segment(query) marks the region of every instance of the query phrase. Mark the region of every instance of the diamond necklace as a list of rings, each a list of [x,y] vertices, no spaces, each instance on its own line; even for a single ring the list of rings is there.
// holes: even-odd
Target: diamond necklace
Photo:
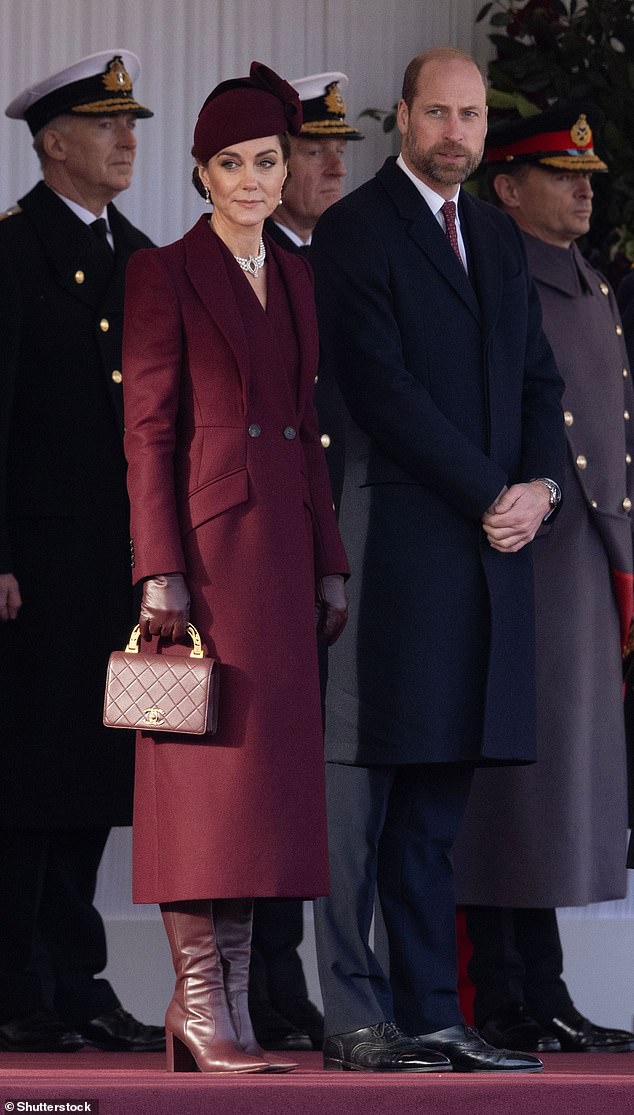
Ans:
[[[264,242],[260,237],[258,256],[251,255],[247,257],[241,257],[234,254],[234,258],[242,270],[256,277],[263,267],[266,259],[266,250]]]

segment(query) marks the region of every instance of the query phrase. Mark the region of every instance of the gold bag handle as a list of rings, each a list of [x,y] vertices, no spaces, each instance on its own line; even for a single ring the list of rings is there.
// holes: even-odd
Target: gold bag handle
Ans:
[[[204,653],[200,634],[193,624],[187,623],[187,632],[191,639],[193,644],[190,657],[195,658],[204,658]],[[132,631],[127,645],[125,648],[125,653],[135,654],[139,653],[140,626],[137,624]]]

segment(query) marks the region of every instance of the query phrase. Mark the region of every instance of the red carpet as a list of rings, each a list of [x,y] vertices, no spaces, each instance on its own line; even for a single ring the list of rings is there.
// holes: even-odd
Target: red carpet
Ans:
[[[543,1074],[446,1074],[393,1077],[383,1074],[324,1073],[319,1053],[296,1054],[300,1069],[289,1075],[257,1075],[231,1078],[192,1074],[166,1074],[163,1055],[106,1054],[93,1050],[69,1054],[0,1054],[0,1115],[50,1111],[44,1104],[78,1104],[85,1100],[99,1100],[99,1115],[429,1115],[605,1115],[631,1115],[634,1111],[634,1054],[546,1055]]]

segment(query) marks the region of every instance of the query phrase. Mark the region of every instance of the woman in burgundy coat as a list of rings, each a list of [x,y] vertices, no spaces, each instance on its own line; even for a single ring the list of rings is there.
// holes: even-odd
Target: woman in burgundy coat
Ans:
[[[221,83],[202,106],[194,134],[195,182],[214,207],[181,240],[164,248],[137,252],[128,269],[124,339],[125,418],[135,580],[143,582],[141,633],[182,639],[189,612],[209,648],[221,661],[219,726],[213,738],[138,736],[134,824],[134,900],[160,903],[177,976],[176,989],[166,1014],[169,1068],[209,1072],[285,1071],[294,1065],[269,1059],[255,1042],[246,1006],[253,897],[325,895],[328,885],[323,784],[323,758],[315,630],[332,643],[345,625],[347,561],[338,532],[312,401],[318,347],[310,271],[305,261],[262,239],[263,220],[277,207],[286,170],[288,131],[299,132],[302,111],[295,90],[266,67],[253,62],[250,77]]]

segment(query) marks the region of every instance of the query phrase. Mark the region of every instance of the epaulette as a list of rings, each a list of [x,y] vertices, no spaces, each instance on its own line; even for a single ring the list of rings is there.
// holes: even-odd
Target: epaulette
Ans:
[[[20,206],[16,204],[5,211],[0,213],[0,221],[4,220],[8,218],[21,212],[22,211]]]

